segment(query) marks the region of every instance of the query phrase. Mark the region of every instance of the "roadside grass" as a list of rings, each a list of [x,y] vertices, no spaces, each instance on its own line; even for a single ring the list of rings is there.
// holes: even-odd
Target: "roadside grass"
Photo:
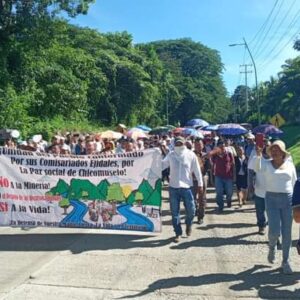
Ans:
[[[299,169],[300,171],[300,126],[295,125],[291,125],[289,126],[285,126],[279,129],[284,130],[284,134],[282,138],[286,143],[288,150],[289,151],[290,151],[293,158],[294,163],[298,171]]]

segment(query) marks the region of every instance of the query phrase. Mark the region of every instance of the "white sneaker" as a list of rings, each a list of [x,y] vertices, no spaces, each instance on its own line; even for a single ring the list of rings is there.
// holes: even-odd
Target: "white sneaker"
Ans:
[[[287,263],[282,263],[282,269],[284,274],[289,275],[293,274],[293,271],[289,263],[290,262],[285,262]]]

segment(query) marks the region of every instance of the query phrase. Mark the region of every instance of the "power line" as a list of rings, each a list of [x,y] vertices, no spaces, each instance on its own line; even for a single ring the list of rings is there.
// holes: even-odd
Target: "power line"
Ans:
[[[241,74],[245,74],[245,86],[246,88],[245,93],[246,91],[245,96],[245,109],[247,113],[248,111],[248,74],[252,73],[252,71],[250,71],[249,72],[248,67],[252,67],[252,64],[243,64],[245,65],[240,65],[240,67],[244,67],[244,71],[240,71]]]
[[[253,45],[253,49],[254,51],[257,47],[262,37],[262,33],[263,34],[266,27],[275,9],[277,5],[279,0],[276,0],[266,20],[255,36],[251,41],[252,44],[253,42],[257,37],[258,39],[255,45]]]
[[[241,80],[242,76],[241,77],[241,72],[237,73],[239,74],[238,77],[238,81],[236,86],[239,86],[241,84]],[[246,52],[246,48],[244,47],[243,62],[242,64],[245,65]]]
[[[300,26],[296,31],[291,37],[283,46],[273,57],[263,64],[262,63],[261,68],[264,68],[277,58],[281,53],[290,43],[299,33],[300,31]]]
[[[277,33],[281,27],[283,23],[287,18],[290,12],[295,4],[297,0],[294,0],[285,14],[281,21],[276,28],[273,33],[273,34],[269,40],[270,41],[272,41],[275,37]],[[264,53],[267,48],[266,46],[265,48],[264,48],[257,54],[256,59],[263,53]],[[277,47],[278,43],[277,43],[268,54],[266,57],[269,57],[270,54],[272,54],[273,50]],[[282,36],[281,38],[278,40],[281,40]]]
[[[272,27],[275,22],[278,15],[281,10],[283,3],[284,3],[283,0],[282,0],[276,14],[274,16],[269,27],[264,35],[262,40],[258,46],[256,52],[255,51],[253,55],[255,58],[260,51],[263,44],[264,46],[264,43]]]
[[[300,15],[300,9],[298,9],[298,10],[295,14],[292,20],[288,26],[285,31],[280,38],[279,41],[272,50],[276,50],[274,49],[283,42],[285,41],[283,37],[288,36],[291,30],[296,24]],[[298,33],[299,30],[297,28],[296,32],[293,33],[291,38],[288,41],[277,53],[277,55],[273,56],[272,59],[275,57],[277,58],[277,57],[280,53],[291,41]],[[267,62],[261,64],[260,67],[268,65],[270,62],[271,61],[270,56],[268,56],[269,58],[267,61]],[[268,54],[268,55],[270,54],[271,56],[271,50]]]
[[[290,31],[296,24],[300,15],[300,8],[295,14],[292,20],[284,32],[279,39],[277,43],[268,53],[265,57],[268,57],[268,60],[270,60],[270,56],[277,47],[285,41],[284,37],[288,36],[290,32]],[[298,29],[293,35],[292,39],[295,35],[297,35],[298,31]],[[263,63],[260,65],[267,65],[267,63]]]

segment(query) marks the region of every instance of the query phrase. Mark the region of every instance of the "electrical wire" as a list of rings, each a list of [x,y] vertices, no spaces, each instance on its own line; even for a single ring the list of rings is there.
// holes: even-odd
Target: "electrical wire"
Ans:
[[[239,70],[238,75],[239,73],[238,77],[238,81],[236,86],[240,86],[241,82],[241,76],[242,78],[241,74],[242,74]],[[246,52],[246,47],[244,47],[243,62],[243,64],[245,64]]]
[[[254,50],[253,57],[256,57],[261,50],[266,40],[268,35],[276,20],[278,15],[281,10],[282,6],[284,2],[283,0],[282,0],[276,13],[273,18],[269,27],[263,37],[261,42],[260,43],[259,45],[258,43],[257,49],[255,52]]]
[[[255,35],[249,43],[250,46],[260,34],[261,33],[263,32],[268,22],[272,15],[274,10],[277,5],[279,0],[276,0],[268,16],[267,17],[267,18],[263,24]],[[255,47],[256,46],[252,47],[255,48]]]
[[[296,31],[291,37],[283,46],[283,47],[279,49],[279,51],[271,58],[267,61],[261,65],[261,68],[265,68],[267,66],[279,56],[282,52],[291,42],[300,32],[300,26]]]
[[[278,43],[273,48],[272,50],[274,50],[281,44],[285,41],[284,37],[288,36],[291,30],[296,24],[298,21],[300,14],[300,9],[298,9],[290,23],[284,32],[281,36]],[[259,67],[265,66],[269,64],[273,59],[274,61],[274,56],[276,59],[281,52],[293,39],[298,33],[299,30],[297,28],[296,32],[293,33],[292,36],[284,46],[278,51],[276,55],[274,55],[270,60],[270,56],[269,55],[271,55],[273,51],[271,51],[268,53],[268,60],[263,63],[261,63]]]
[[[269,58],[267,60],[268,62],[270,60],[270,56],[277,47],[285,41],[284,37],[288,36],[291,30],[296,24],[300,15],[300,9],[299,9],[294,16],[288,27],[287,27],[285,31],[281,36],[278,42],[269,52],[269,53],[265,56]],[[297,35],[298,31],[298,29],[293,35],[291,39],[292,39]],[[267,65],[266,61],[265,63],[262,63],[261,66],[263,65]],[[285,48],[284,46],[283,48]]]
[[[294,0],[285,14],[281,21],[278,25],[274,31],[272,36],[270,37],[269,41],[273,41],[273,40],[284,22],[287,18],[291,11],[297,0]],[[262,49],[263,50],[259,52],[255,58],[256,60],[266,51],[267,47],[266,47]],[[274,47],[269,52],[266,56],[267,57],[269,57],[276,48],[278,44],[277,42]],[[280,37],[279,40],[281,40],[284,35]]]

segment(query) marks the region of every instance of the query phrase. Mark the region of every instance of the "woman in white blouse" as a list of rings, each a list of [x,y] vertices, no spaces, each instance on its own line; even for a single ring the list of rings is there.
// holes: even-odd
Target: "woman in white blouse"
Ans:
[[[291,207],[293,189],[296,179],[296,170],[290,155],[286,150],[285,142],[277,140],[267,149],[267,151],[272,160],[264,160],[261,154],[263,149],[257,148],[256,168],[256,172],[263,172],[265,179],[265,183],[266,193],[265,197],[266,207],[266,211],[268,216],[269,230],[268,239],[269,237],[269,246],[268,261],[273,264],[275,260],[277,241],[281,232],[282,238],[282,252],[283,257],[282,262],[282,269],[284,274],[292,274],[292,270],[289,261],[289,253],[291,245],[292,212],[292,205]]]

